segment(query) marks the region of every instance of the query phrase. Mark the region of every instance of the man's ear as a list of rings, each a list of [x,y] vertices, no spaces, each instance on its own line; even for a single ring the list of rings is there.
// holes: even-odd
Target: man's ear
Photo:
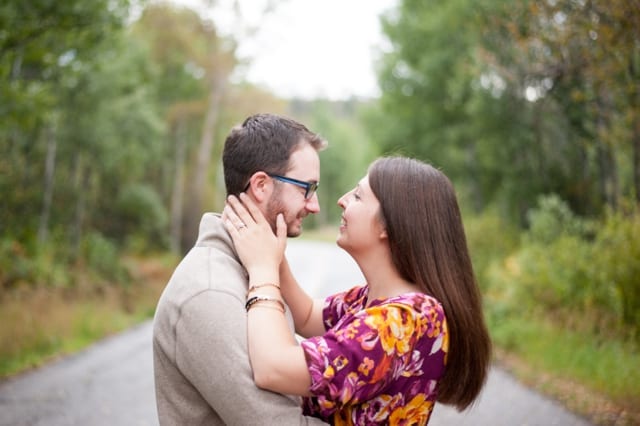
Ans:
[[[265,201],[270,196],[272,189],[272,183],[270,178],[264,171],[259,171],[252,175],[249,181],[249,186],[245,192],[252,197],[259,204]]]

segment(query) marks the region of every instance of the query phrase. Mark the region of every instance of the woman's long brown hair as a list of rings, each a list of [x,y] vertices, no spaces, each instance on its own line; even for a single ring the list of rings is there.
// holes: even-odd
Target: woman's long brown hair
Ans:
[[[483,315],[481,297],[470,258],[460,212],[453,185],[445,175],[433,167],[417,160],[403,157],[385,157],[375,161],[369,168],[369,185],[380,203],[382,219],[386,227],[392,258],[395,266],[404,278],[420,287],[423,292],[436,298],[444,307],[449,333],[449,350],[445,372],[438,385],[438,402],[453,405],[459,410],[467,408],[478,396],[486,380],[491,356],[491,344]]]

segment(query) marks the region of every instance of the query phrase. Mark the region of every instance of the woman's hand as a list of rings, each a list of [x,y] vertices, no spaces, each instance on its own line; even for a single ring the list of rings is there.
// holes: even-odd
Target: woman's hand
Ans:
[[[270,276],[274,270],[277,272],[284,255],[284,251],[286,247],[286,225],[282,214],[278,214],[276,220],[276,234],[275,236],[270,225],[264,217],[262,213],[246,194],[240,193],[240,199],[232,195],[228,197],[222,216],[224,224],[231,236],[239,258],[251,276],[252,275],[268,271]]]

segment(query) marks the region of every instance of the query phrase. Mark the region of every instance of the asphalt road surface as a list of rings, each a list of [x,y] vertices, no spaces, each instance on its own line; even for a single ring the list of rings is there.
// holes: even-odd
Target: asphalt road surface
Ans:
[[[99,342],[86,350],[43,367],[0,383],[0,426],[124,425],[129,426],[158,425],[153,383],[151,339],[152,322],[146,322],[132,329]],[[459,426],[469,425],[518,426],[588,426],[590,423],[567,411],[557,403],[525,387],[504,371],[494,365],[487,384],[476,404],[462,414],[444,405],[436,405],[430,425]],[[362,283],[363,279],[351,258],[332,244],[290,241],[288,255],[294,272],[311,294],[321,296]]]

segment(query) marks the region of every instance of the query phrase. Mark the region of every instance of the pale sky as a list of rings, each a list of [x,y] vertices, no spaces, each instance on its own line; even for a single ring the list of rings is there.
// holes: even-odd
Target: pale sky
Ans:
[[[223,33],[233,32],[241,41],[237,55],[252,62],[241,77],[253,83],[266,88],[282,97],[290,97],[344,99],[353,96],[377,96],[379,92],[374,67],[374,61],[380,51],[388,48],[380,29],[378,15],[396,5],[397,0],[218,0],[215,8],[209,10],[206,14]],[[196,9],[207,0],[172,0],[176,3],[184,4]],[[268,4],[275,5],[269,13],[263,13]],[[256,28],[255,34],[247,36],[248,29]],[[234,15],[233,4],[237,4]]]

